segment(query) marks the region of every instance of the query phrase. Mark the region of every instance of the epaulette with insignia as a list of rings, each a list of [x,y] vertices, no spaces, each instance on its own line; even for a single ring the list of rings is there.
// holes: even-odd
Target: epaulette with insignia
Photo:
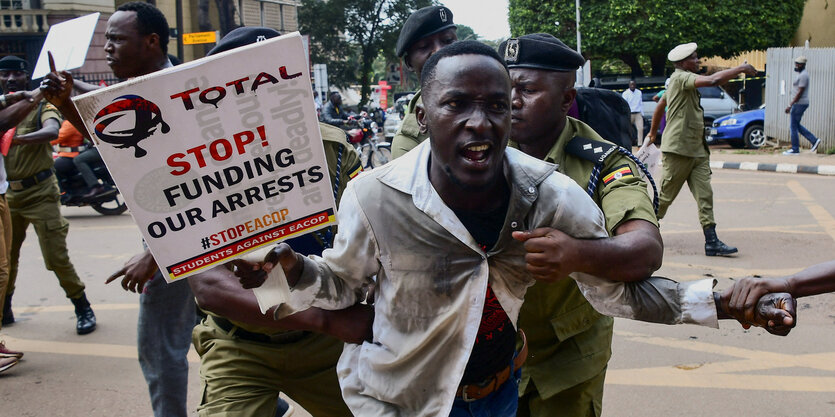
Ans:
[[[617,149],[617,145],[598,141],[578,136],[571,139],[565,147],[565,151],[570,154],[577,157],[588,160],[596,164],[603,162],[609,155]]]

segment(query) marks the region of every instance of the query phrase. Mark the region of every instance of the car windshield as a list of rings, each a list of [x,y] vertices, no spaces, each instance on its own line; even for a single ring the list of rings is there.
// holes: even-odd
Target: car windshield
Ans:
[[[701,98],[716,99],[724,97],[724,92],[718,87],[700,87],[698,88]]]

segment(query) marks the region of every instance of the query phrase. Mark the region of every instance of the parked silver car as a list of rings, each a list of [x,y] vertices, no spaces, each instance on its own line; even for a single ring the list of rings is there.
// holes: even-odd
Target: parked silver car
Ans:
[[[698,88],[701,95],[700,103],[704,111],[704,121],[705,127],[709,130],[715,120],[719,118],[739,111],[739,106],[736,101],[727,94],[720,87],[715,86],[711,87],[702,87]],[[645,120],[645,135],[649,130],[651,120],[657,104],[652,98],[656,92],[651,92],[643,95],[643,116]]]

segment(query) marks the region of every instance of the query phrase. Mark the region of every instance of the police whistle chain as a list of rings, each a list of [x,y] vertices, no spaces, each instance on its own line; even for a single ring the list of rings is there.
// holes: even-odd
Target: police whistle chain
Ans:
[[[658,191],[654,179],[644,164],[628,150],[622,147],[618,146],[617,151],[630,159],[637,164],[637,165],[646,176],[653,189],[653,208],[656,215],[658,214],[659,206],[659,200]],[[593,197],[595,191],[599,182],[600,171],[602,170],[603,162],[599,162],[594,167],[592,171],[587,189],[589,196]]]

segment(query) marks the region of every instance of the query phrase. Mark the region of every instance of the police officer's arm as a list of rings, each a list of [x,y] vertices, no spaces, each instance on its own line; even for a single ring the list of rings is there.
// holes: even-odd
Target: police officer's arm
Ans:
[[[60,121],[56,118],[49,118],[43,122],[41,129],[23,135],[15,136],[12,141],[12,145],[20,145],[33,144],[48,143],[57,138],[60,127]]]
[[[722,84],[736,77],[740,74],[744,73],[748,75],[756,75],[757,71],[751,64],[745,64],[732,68],[724,70],[707,76],[701,75],[697,76],[695,80],[695,88],[702,87],[715,86],[719,84]]]
[[[651,126],[647,136],[649,138],[654,142],[663,116],[667,105],[666,96],[667,95],[663,95],[657,102],[652,118]]]
[[[36,109],[42,97],[39,90],[35,90],[31,92],[22,92],[14,94],[20,100],[15,100],[14,104],[10,104],[0,112],[0,131],[4,131],[13,128],[22,122],[32,111]]]
[[[346,309],[333,311],[310,308],[278,320],[274,319],[275,307],[262,314],[254,292],[245,289],[236,283],[234,273],[220,265],[203,273],[196,274],[187,278],[199,306],[203,309],[232,320],[279,330],[308,330],[331,335],[349,343],[361,343],[366,340],[371,340],[373,320],[374,316],[373,307],[363,304],[357,304]]]
[[[649,276],[660,267],[663,254],[663,243],[657,227],[648,221],[637,219],[625,221],[615,229],[613,237],[602,239],[576,239],[556,229],[548,228],[539,228],[531,231],[513,232],[513,238],[525,242],[527,269],[536,279],[555,280],[563,278],[574,272],[580,272],[624,282],[638,281]]]

